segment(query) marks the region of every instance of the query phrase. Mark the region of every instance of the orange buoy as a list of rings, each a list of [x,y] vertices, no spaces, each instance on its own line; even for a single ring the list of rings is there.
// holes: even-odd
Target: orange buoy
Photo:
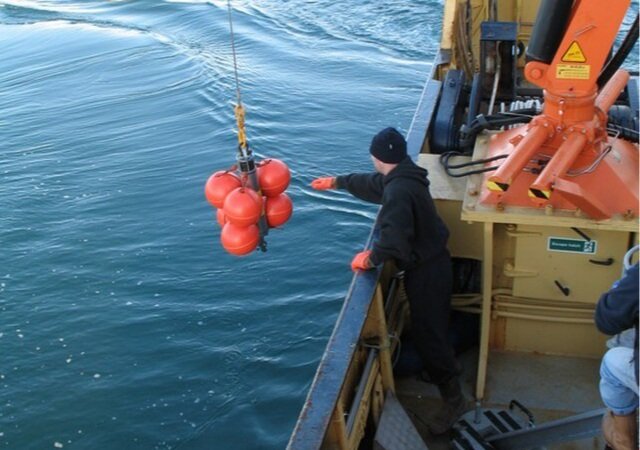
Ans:
[[[218,171],[211,175],[205,184],[205,196],[210,204],[218,208],[222,208],[226,197],[231,191],[241,186],[241,181],[234,173],[226,171]]]
[[[223,209],[218,209],[216,213],[216,216],[218,224],[222,227],[227,223],[227,220],[225,215]]]
[[[226,223],[223,227],[221,234],[221,242],[226,251],[234,255],[240,256],[245,255],[253,251],[258,245],[260,238],[260,234],[258,226],[254,224],[245,227],[236,225],[232,223]]]
[[[283,193],[275,197],[268,197],[265,206],[265,213],[268,225],[272,228],[280,226],[287,222],[291,216],[293,208],[291,200],[287,194]]]
[[[258,164],[257,173],[258,181],[262,193],[268,197],[275,197],[284,192],[290,183],[291,175],[288,166],[280,160],[276,159],[265,159]]]
[[[251,225],[257,223],[262,212],[262,197],[258,195],[255,191],[249,188],[242,187],[238,187],[228,194],[224,202],[224,214],[228,222],[241,227]]]

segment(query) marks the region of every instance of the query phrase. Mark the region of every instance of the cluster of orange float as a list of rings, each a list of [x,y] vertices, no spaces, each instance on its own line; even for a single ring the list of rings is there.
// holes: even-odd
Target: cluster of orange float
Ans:
[[[245,255],[255,250],[263,237],[259,224],[261,220],[266,220],[266,225],[270,228],[279,227],[288,221],[292,214],[292,202],[288,195],[284,192],[289,185],[291,176],[289,169],[285,163],[276,159],[266,159],[256,164],[257,189],[253,189],[249,175],[232,169],[224,171],[218,171],[210,176],[205,186],[205,195],[209,203],[217,208],[217,220],[222,228],[221,237],[221,242],[226,251],[234,255]]]

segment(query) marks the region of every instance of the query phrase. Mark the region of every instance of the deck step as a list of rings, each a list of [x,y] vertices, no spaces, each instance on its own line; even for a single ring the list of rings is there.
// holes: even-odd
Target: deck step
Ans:
[[[392,392],[388,391],[386,395],[384,406],[374,440],[374,450],[428,450],[427,446],[422,439],[405,410]]]
[[[455,437],[452,443],[453,450],[490,450],[494,448],[486,441],[491,437],[516,430],[520,430],[526,427],[525,422],[520,418],[512,414],[510,410],[503,410],[502,409],[478,409],[468,412],[462,416],[455,426]],[[531,415],[529,418],[532,423],[533,419]]]

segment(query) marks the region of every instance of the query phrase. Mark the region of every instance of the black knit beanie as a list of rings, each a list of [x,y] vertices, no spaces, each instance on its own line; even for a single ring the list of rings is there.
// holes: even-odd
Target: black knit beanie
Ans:
[[[392,127],[388,127],[376,134],[372,140],[369,152],[377,159],[385,163],[396,164],[402,161],[407,155],[406,146],[406,142],[402,134]]]

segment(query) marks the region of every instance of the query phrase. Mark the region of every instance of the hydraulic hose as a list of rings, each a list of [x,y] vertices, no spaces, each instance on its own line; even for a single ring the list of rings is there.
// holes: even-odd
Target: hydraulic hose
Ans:
[[[597,82],[598,87],[601,88],[605,85],[620,67],[633,48],[638,39],[639,33],[639,15],[636,15],[636,19],[629,30],[619,49],[602,71],[599,76]]]
[[[509,112],[499,113],[487,116],[483,115],[479,115],[468,125],[463,125],[460,130],[460,136],[459,147],[466,150],[467,152],[471,150],[475,141],[476,136],[485,129],[498,129],[505,126],[521,123],[529,123],[533,117],[537,112],[536,108],[526,108]]]

